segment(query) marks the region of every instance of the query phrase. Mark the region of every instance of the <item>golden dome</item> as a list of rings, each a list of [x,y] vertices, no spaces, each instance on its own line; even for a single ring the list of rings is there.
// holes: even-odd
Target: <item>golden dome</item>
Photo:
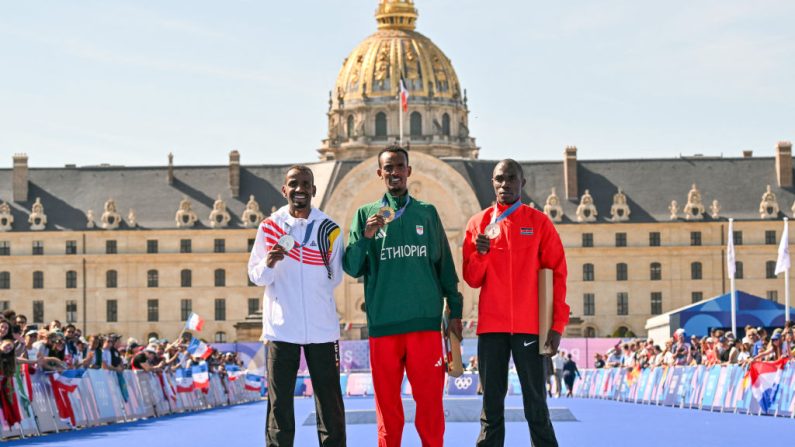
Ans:
[[[414,30],[417,14],[413,0],[380,0],[376,14],[379,29],[356,47],[344,61],[337,78],[335,91],[337,100],[348,101],[382,97],[394,98],[397,94],[401,76],[405,81],[411,98],[430,97],[441,99],[459,99],[461,90],[458,78],[449,59],[431,40]]]

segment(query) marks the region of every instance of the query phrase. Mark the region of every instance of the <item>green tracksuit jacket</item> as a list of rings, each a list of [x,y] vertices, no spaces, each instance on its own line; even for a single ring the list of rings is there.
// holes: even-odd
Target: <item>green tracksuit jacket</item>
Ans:
[[[374,337],[428,330],[440,330],[443,305],[443,297],[447,297],[451,313],[450,318],[462,318],[462,297],[457,288],[458,280],[447,238],[438,214],[433,205],[417,200],[412,197],[402,216],[387,225],[372,239],[365,239],[364,232],[367,219],[378,212],[382,204],[381,200],[360,207],[353,220],[343,262],[344,271],[354,277],[364,277],[366,313],[370,337]],[[406,202],[408,195],[395,198],[386,193],[385,198],[394,210],[399,210]]]

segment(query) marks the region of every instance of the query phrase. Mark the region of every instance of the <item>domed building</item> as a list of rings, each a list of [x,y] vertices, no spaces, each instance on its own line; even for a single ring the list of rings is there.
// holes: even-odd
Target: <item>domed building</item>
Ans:
[[[411,150],[439,157],[478,158],[478,148],[469,133],[467,99],[450,60],[432,41],[415,30],[418,15],[413,0],[381,0],[375,14],[378,30],[359,44],[343,62],[335,84],[334,90],[330,92],[328,118],[328,135],[319,151],[321,160],[363,159],[375,154],[389,142],[401,140],[401,119],[402,123],[402,141],[410,145]],[[401,112],[399,95],[401,78],[409,94],[408,111]]]

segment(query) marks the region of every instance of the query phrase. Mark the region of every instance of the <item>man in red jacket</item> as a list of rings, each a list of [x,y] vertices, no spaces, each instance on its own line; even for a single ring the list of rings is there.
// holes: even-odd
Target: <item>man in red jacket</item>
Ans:
[[[552,354],[557,352],[562,334],[568,321],[569,307],[565,302],[567,269],[563,247],[559,235],[546,215],[521,203],[521,194],[525,181],[521,167],[515,160],[507,159],[499,162],[494,169],[492,181],[496,196],[496,204],[472,217],[467,226],[463,250],[464,261],[463,274],[465,280],[472,288],[480,288],[478,328],[478,355],[480,382],[483,388],[483,409],[477,446],[502,446],[504,442],[504,399],[507,392],[509,359],[512,353],[522,391],[524,410],[530,429],[533,446],[558,446],[550,419],[546,400],[544,371],[542,357],[544,350]],[[553,319],[546,347],[539,347],[538,273],[541,268],[553,269]]]

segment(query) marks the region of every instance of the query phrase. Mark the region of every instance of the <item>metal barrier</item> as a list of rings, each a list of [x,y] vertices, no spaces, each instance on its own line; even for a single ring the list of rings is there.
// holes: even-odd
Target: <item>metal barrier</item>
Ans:
[[[65,389],[56,382],[52,373],[37,373],[30,376],[32,396],[28,404],[28,391],[26,386],[21,390],[15,388],[16,398],[22,417],[21,422],[10,427],[0,412],[0,438],[36,436],[51,433],[147,418],[238,404],[262,399],[260,392],[245,390],[243,377],[232,381],[217,374],[210,374],[209,388],[205,390],[192,390],[188,392],[178,392],[173,373],[159,373],[127,370],[122,373],[103,370],[86,370],[83,376],[76,381],[76,388],[71,391]],[[24,384],[25,379],[15,383]]]

